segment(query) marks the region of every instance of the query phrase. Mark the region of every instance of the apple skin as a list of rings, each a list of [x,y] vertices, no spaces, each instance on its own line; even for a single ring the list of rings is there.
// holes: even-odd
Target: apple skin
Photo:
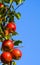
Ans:
[[[14,48],[11,53],[13,59],[18,60],[22,57],[22,53],[19,49],[15,48]]]
[[[2,44],[2,49],[5,51],[10,51],[14,48],[14,44],[12,40],[4,40]]]
[[[0,4],[0,8],[4,7],[4,6],[1,2]]]
[[[10,32],[16,31],[16,24],[13,22],[9,22],[6,27],[7,28],[9,29],[9,33]]]
[[[10,53],[8,52],[3,52],[1,55],[1,60],[2,62],[8,64],[11,60],[12,62],[12,57]]]

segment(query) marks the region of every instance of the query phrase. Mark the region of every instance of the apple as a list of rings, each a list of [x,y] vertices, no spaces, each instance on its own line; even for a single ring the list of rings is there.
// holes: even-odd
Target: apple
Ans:
[[[3,8],[4,6],[1,2],[0,4],[0,8]]]
[[[19,60],[21,58],[22,54],[22,53],[19,49],[15,48],[14,48],[11,53],[12,54],[12,58],[16,60]]]
[[[14,44],[12,40],[4,40],[2,44],[2,49],[5,51],[10,51],[14,48]]]
[[[8,52],[3,52],[1,55],[1,60],[2,62],[7,64],[8,63],[11,61],[12,61],[12,57],[10,53]]]
[[[8,29],[9,29],[10,32],[16,31],[16,26],[14,22],[9,22],[6,27]]]

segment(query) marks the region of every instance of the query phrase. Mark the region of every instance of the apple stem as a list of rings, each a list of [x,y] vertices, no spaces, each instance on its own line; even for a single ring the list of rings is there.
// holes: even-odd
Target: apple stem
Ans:
[[[8,65],[12,65],[12,60],[9,64],[8,62]]]
[[[10,63],[7,64],[10,65]]]
[[[11,62],[7,65],[12,65],[12,61],[9,61]]]

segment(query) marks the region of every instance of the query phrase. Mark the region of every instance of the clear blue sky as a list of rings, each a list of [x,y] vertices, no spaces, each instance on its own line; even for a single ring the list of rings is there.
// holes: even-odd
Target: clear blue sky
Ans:
[[[23,44],[21,44],[25,47],[21,48],[21,50],[23,54],[22,58],[18,61],[16,61],[17,63],[17,65],[40,65],[40,0],[26,0],[25,3],[16,11],[20,11],[22,16],[21,15],[21,19],[19,20],[14,20],[16,21],[17,31],[19,34],[20,35],[13,38],[15,39],[19,39],[23,41]],[[0,63],[0,65],[1,65],[1,64]]]

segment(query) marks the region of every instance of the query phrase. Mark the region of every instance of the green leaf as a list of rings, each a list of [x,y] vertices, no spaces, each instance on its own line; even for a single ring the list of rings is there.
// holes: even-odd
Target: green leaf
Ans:
[[[18,35],[18,33],[16,32],[12,32],[12,35]]]
[[[0,38],[0,42],[4,41],[3,40],[3,38]]]
[[[3,2],[8,3],[11,1],[9,0],[3,0]]]
[[[0,3],[2,3],[2,0],[0,0]]]
[[[9,39],[10,37],[10,35],[8,35],[4,37],[6,38],[4,39]]]
[[[14,20],[14,16],[10,15],[9,21],[13,21]]]
[[[16,62],[12,62],[12,65],[16,65]]]
[[[15,41],[14,44],[16,46],[20,44],[21,43],[23,42],[19,40],[17,41]]]
[[[15,1],[17,5],[23,3],[25,1],[23,0],[17,0]]]
[[[2,37],[2,33],[0,33],[0,37]]]
[[[15,17],[18,19],[20,19],[21,15],[19,12],[17,13],[15,13]]]
[[[10,0],[10,2],[11,4],[13,0]]]

